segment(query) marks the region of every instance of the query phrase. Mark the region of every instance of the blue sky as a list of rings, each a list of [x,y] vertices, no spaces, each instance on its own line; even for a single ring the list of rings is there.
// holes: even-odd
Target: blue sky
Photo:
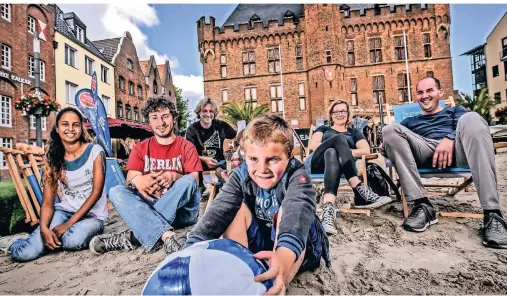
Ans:
[[[507,4],[456,4],[451,6],[451,53],[452,57],[454,89],[458,89],[468,94],[472,94],[472,81],[470,63],[470,56],[459,56],[475,46],[485,43],[487,37],[501,18],[507,11]]]
[[[156,54],[158,64],[163,63],[163,59],[170,59],[175,85],[183,89],[183,96],[191,101],[191,107],[203,95],[202,76],[202,70],[197,49],[197,35],[196,22],[202,16],[215,16],[217,26],[221,25],[235,8],[237,4],[160,4],[149,6],[145,4],[125,4],[69,5],[59,4],[65,12],[75,12],[85,23],[88,27],[87,33],[90,39],[94,40],[121,36],[123,31],[128,30],[132,33],[138,52],[142,59],[148,59],[150,54]],[[452,4],[451,9],[451,52],[453,59],[453,67],[454,89],[458,89],[467,93],[471,93],[471,76],[468,56],[459,57],[462,53],[480,44],[484,43],[487,36],[507,10],[507,4]]]

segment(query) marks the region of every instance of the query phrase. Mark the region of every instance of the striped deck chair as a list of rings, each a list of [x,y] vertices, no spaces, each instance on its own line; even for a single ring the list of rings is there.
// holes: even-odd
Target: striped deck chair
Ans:
[[[458,184],[425,184],[426,187],[448,187],[455,188],[446,195],[453,196],[462,190],[467,188],[473,181],[471,171],[467,168],[451,167],[446,169],[428,168],[418,168],[418,171],[421,178],[462,178],[464,181]],[[408,117],[415,116],[423,112],[418,103],[410,103],[412,104],[393,105],[394,121],[399,123],[404,119]],[[455,217],[460,217],[481,219],[483,218],[483,214],[453,212],[452,213],[446,212],[440,212],[440,216]],[[404,193],[400,187],[401,198],[402,196],[403,213],[404,217],[408,217],[409,211],[407,201]],[[392,166],[392,164],[388,158],[386,158],[386,166]],[[446,108],[446,102],[442,100],[440,103],[441,107]]]
[[[360,160],[361,165],[361,169],[358,173],[359,176],[363,178],[363,183],[367,185],[367,172],[366,174],[367,163],[369,160],[373,160],[378,158],[378,153],[372,153],[374,154],[363,155],[359,157],[354,157],[358,160]],[[370,216],[372,210],[368,209],[343,208],[338,210],[339,211],[345,213],[366,214],[364,215]],[[324,174],[310,174],[313,183],[323,183],[324,179]],[[338,187],[338,190],[350,191],[353,189],[347,185]],[[309,141],[311,140],[315,127],[312,125],[310,128]],[[309,156],[310,152],[308,146],[305,149],[305,154]],[[341,179],[345,179],[345,175],[341,175]]]
[[[26,172],[28,180],[32,186],[34,194],[38,197],[40,192],[40,202],[42,205],[42,191],[40,190],[43,186],[41,174],[39,168],[42,164],[42,159],[44,156],[44,150],[41,148],[36,146],[19,143],[15,147],[24,153],[24,156],[30,165],[31,171],[26,165],[23,167]],[[106,158],[106,168],[105,185],[106,194],[108,195],[110,189],[117,185],[126,185],[125,178],[119,166],[117,159],[113,158]],[[107,206],[109,211],[113,208],[110,202],[108,200]],[[33,174],[36,178],[37,182],[36,183]],[[60,196],[58,192],[58,197]]]
[[[40,207],[42,204],[43,197],[42,184],[41,182],[42,178],[39,167],[43,165],[42,159],[44,155],[43,149],[38,147],[32,146],[34,148],[30,148],[30,145],[21,143],[15,144],[16,150],[13,154],[16,159],[18,167],[27,185],[28,192],[29,192],[38,214],[40,217]]]

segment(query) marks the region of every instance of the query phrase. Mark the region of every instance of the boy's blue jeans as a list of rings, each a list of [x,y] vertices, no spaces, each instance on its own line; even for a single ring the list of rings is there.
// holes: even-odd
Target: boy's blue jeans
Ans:
[[[68,231],[64,233],[60,240],[62,250],[73,251],[87,249],[90,241],[94,236],[103,233],[104,225],[103,221],[92,217],[86,217],[71,226]],[[14,242],[10,249],[11,253],[11,258],[15,261],[24,262],[36,259],[44,255],[50,251],[47,247],[44,246],[39,226],[27,239],[21,239]],[[64,223],[72,217],[75,213],[64,211],[56,207],[49,228],[52,229],[56,226]]]
[[[173,227],[180,228],[195,224],[199,215],[201,195],[197,187],[197,183],[194,177],[190,175],[186,175],[175,181],[171,188],[158,199],[154,201],[145,199],[142,195],[137,192],[131,190],[122,185],[114,186],[109,193],[109,199],[122,218],[130,228],[137,239],[147,251],[151,251],[164,232],[171,231]]]

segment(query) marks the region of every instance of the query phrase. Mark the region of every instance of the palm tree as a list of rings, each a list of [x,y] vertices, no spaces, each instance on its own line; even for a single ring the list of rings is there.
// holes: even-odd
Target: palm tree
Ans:
[[[480,92],[478,96],[474,96],[470,97],[469,95],[465,95],[463,99],[457,99],[456,103],[463,106],[468,110],[477,112],[479,114],[489,123],[492,121],[491,109],[495,106],[495,102],[490,99],[488,93],[488,88],[483,88]]]
[[[245,120],[247,124],[253,119],[265,113],[269,110],[269,106],[267,104],[254,106],[251,103],[243,104],[236,102],[230,102],[221,106],[221,111],[223,115],[223,119],[231,124],[236,125],[239,120]]]

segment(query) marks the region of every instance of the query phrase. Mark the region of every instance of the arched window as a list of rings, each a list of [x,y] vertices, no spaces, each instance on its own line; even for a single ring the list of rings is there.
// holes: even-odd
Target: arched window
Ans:
[[[156,81],[154,81],[153,84],[153,92],[154,94],[158,94],[158,85]]]
[[[123,106],[122,102],[118,101],[117,104],[117,117],[122,118],[123,118]]]
[[[134,120],[135,122],[139,122],[139,109],[138,107],[134,107]]]
[[[143,90],[141,85],[138,85],[137,90],[137,95],[138,99],[142,99],[142,92]]]
[[[126,111],[126,119],[128,120],[132,120],[131,107],[128,103],[125,107]]]

